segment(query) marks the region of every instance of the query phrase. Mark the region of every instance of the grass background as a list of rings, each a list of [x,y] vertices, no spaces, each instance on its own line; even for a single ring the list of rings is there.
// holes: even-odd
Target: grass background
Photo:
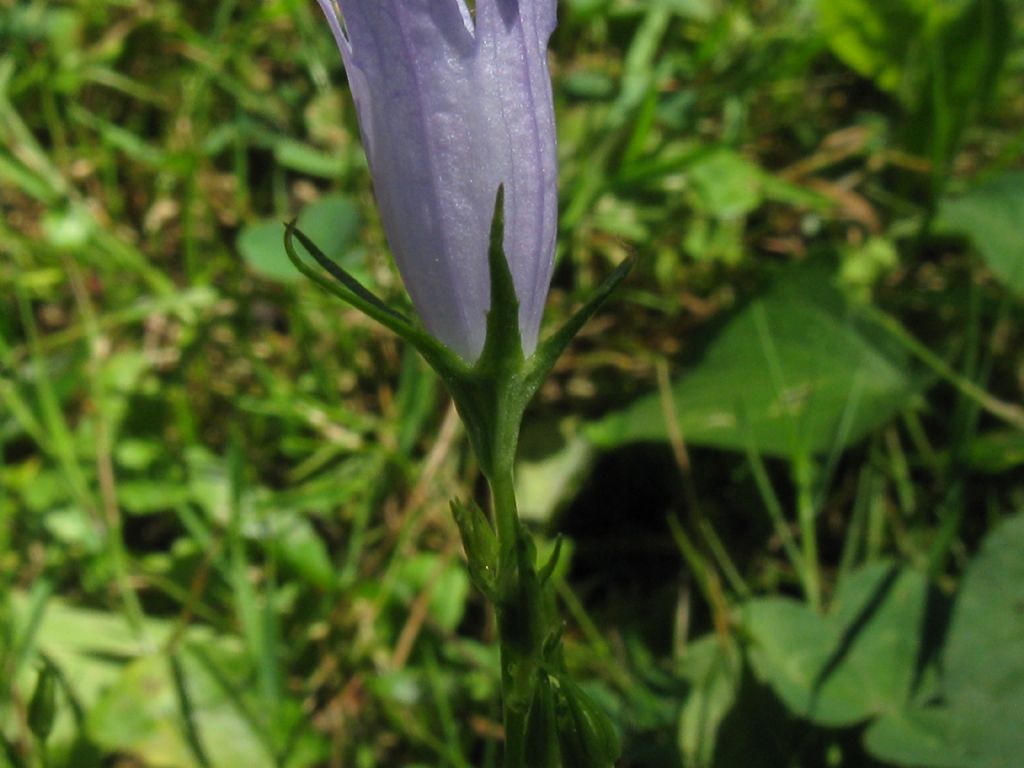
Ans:
[[[551,50],[561,159],[561,238],[545,327],[555,327],[626,256],[640,257],[627,284],[573,345],[529,412],[518,479],[524,512],[546,543],[563,534],[567,554],[558,573],[570,662],[625,735],[623,766],[799,766],[955,765],[1009,768],[1024,747],[1010,729],[1021,673],[1019,515],[1024,509],[1024,321],[1023,7],[995,0],[647,0],[564,0]],[[459,420],[432,376],[403,344],[299,278],[283,255],[281,222],[293,216],[326,250],[391,302],[408,304],[382,235],[339,57],[315,3],[286,0],[181,3],[170,0],[0,0],[0,765],[133,766],[496,766],[501,741],[492,621],[468,583],[448,499],[484,496]],[[57,723],[46,744],[33,732],[33,693],[45,677],[55,679]]]

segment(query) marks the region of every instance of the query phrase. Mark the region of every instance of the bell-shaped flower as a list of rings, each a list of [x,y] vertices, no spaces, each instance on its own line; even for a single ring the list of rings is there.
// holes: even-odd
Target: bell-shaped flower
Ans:
[[[557,223],[556,137],[546,47],[556,22],[556,0],[477,0],[472,11],[463,0],[335,0],[318,0],[329,22],[342,55],[356,107],[384,229],[401,274],[426,330],[467,361],[475,361],[483,349],[490,298],[488,245],[498,186],[504,187],[504,248],[520,307],[519,322],[524,355],[534,352],[551,275]]]

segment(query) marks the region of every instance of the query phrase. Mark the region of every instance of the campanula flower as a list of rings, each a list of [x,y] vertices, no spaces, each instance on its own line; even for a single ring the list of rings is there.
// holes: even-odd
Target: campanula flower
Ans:
[[[340,49],[355,103],[384,230],[407,289],[426,330],[467,361],[475,361],[483,349],[490,298],[488,243],[497,190],[504,184],[504,247],[520,306],[519,322],[524,355],[534,352],[551,275],[557,224],[556,137],[546,47],[556,22],[556,0],[477,0],[472,11],[463,0],[333,0],[319,0]]]

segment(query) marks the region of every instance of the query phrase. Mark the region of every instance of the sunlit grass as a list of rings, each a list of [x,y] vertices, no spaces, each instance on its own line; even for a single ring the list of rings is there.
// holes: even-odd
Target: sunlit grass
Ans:
[[[564,1],[552,51],[560,136],[562,233],[546,328],[556,328],[627,255],[639,256],[629,283],[575,343],[529,412],[519,477],[525,513],[542,538],[566,537],[559,579],[570,665],[614,716],[627,746],[622,766],[731,765],[897,765],[896,745],[920,745],[882,714],[935,702],[942,683],[949,712],[907,715],[944,718],[1021,669],[968,628],[987,615],[1017,643],[1008,607],[996,602],[977,615],[963,594],[1018,594],[1015,514],[1024,511],[1020,214],[1024,214],[1021,8],[1007,29],[958,21],[962,78],[943,91],[912,17],[895,46],[838,41],[816,21],[813,2]],[[346,267],[398,307],[408,303],[384,245],[342,68],[314,3],[0,0],[0,682],[0,765],[103,766],[497,766],[501,733],[492,622],[468,582],[448,500],[484,495],[464,433],[432,375],[402,344],[290,273],[274,227],[302,213]],[[986,745],[1024,746],[990,711],[938,751],[963,765],[1006,765]],[[57,725],[44,751],[26,720],[38,673],[57,669]],[[1005,49],[1001,78],[991,77],[993,52]],[[973,6],[997,19],[999,2],[978,0]],[[883,4],[843,1],[854,16]],[[942,765],[920,751],[902,764]],[[939,648],[954,672],[940,674]]]

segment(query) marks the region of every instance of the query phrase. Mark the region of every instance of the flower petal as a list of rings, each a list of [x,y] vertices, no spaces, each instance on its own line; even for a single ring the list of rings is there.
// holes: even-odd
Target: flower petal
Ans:
[[[483,347],[490,290],[487,257],[491,213],[499,184],[506,185],[506,253],[520,302],[520,324],[526,355],[535,348],[553,257],[557,209],[554,120],[545,48],[553,24],[554,0],[477,0],[475,24],[463,0],[339,0],[345,28],[325,0],[319,0],[339,41],[356,105],[384,228],[404,281],[427,330],[467,360],[476,360]]]

